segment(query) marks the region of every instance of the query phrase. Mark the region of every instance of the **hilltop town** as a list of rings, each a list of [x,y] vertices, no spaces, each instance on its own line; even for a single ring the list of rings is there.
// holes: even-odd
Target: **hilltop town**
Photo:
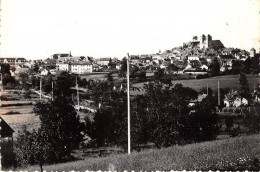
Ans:
[[[152,68],[168,69],[175,65],[175,70],[179,72],[195,74],[206,74],[210,72],[210,64],[216,56],[221,65],[220,71],[224,72],[232,69],[232,61],[238,60],[239,61],[244,61],[248,58],[260,57],[254,48],[250,49],[250,51],[243,50],[236,48],[225,48],[220,40],[213,40],[211,35],[204,36],[204,34],[199,37],[194,36],[191,41],[185,43],[181,46],[172,48],[172,49],[161,52],[150,54],[130,55],[131,64],[137,67],[141,70],[148,70]],[[76,74],[89,74],[99,72],[115,72],[121,69],[122,62],[122,58],[112,57],[97,58],[81,56],[73,56],[70,52],[61,54],[57,53],[40,60],[32,60],[20,57],[0,57],[0,63],[6,63],[13,67],[11,73],[14,76],[22,72],[28,71],[34,68],[40,68],[34,72],[46,77],[49,73],[54,74],[59,71],[65,71]]]
[[[63,53],[56,53],[40,60],[31,60],[24,57],[1,57],[1,97],[3,109],[0,114],[1,126],[6,132],[2,133],[3,161],[6,167],[22,167],[30,165],[39,165],[41,169],[45,165],[71,161],[88,160],[88,158],[108,156],[115,154],[121,154],[126,151],[127,135],[127,96],[128,90],[131,114],[131,133],[133,137],[131,151],[139,152],[143,150],[162,148],[178,145],[184,145],[209,141],[229,139],[235,137],[255,134],[260,132],[260,116],[259,112],[260,90],[260,53],[253,48],[248,51],[237,48],[226,48],[220,40],[214,40],[212,35],[204,35],[194,36],[190,40],[177,47],[167,50],[149,54],[126,54],[126,57],[104,57],[98,58],[87,56],[73,56],[73,52]],[[128,61],[130,82],[127,86],[127,73]],[[257,167],[249,159],[247,164]],[[235,169],[231,164],[229,169]]]

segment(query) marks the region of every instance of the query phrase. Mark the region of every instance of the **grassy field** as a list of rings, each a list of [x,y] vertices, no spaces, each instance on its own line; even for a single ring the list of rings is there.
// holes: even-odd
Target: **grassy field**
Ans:
[[[133,170],[137,171],[141,170],[145,170],[149,171],[154,170],[226,170],[253,170],[247,165],[252,163],[255,159],[260,157],[260,135],[254,135],[250,136],[244,136],[233,138],[208,142],[193,144],[182,146],[176,146],[159,150],[151,150],[138,153],[134,153],[130,155],[124,154],[101,158],[90,158],[86,160],[44,166],[43,169],[49,171],[56,170],[60,171],[67,170],[83,171],[88,170],[107,170],[112,169],[119,171],[127,170],[128,171]],[[30,166],[24,170],[32,171],[39,170],[39,166]],[[259,165],[259,162],[255,162]]]
[[[0,115],[11,127],[14,131],[13,136],[14,140],[16,140],[18,132],[19,131],[21,130],[23,125],[26,125],[28,130],[31,131],[38,128],[40,124],[40,122],[39,117],[35,115],[32,111],[33,111],[33,106],[35,105],[29,105],[15,106],[15,104],[24,104],[32,102],[35,103],[35,100],[33,99],[29,101],[28,101],[22,98],[21,94],[14,93],[6,91],[0,93],[6,97],[6,98],[11,99],[18,99],[16,100],[9,100],[1,101],[2,106],[3,105],[8,105],[12,104],[14,106],[2,107],[1,106]],[[6,115],[8,114],[6,113],[12,113],[10,114]]]
[[[87,80],[91,80],[89,79],[94,80],[105,80],[106,78],[106,74],[96,74],[92,75],[81,75],[80,77],[81,79],[85,78]],[[118,79],[118,75],[116,74],[114,74],[112,75],[114,79]]]
[[[229,87],[231,89],[237,89],[239,86],[239,82],[238,80],[239,76],[237,75],[227,75],[225,76],[221,76],[208,78],[204,79],[200,79],[184,80],[172,81],[173,84],[181,83],[182,85],[186,87],[190,87],[198,91],[202,88],[205,87],[207,87],[207,85],[214,90],[218,89],[217,88],[218,81],[220,82],[220,86],[221,88],[225,88]],[[256,76],[248,75],[247,78],[251,92],[253,90],[257,83],[260,83],[260,77],[258,76]],[[144,83],[137,83],[132,85],[135,87],[143,88]]]

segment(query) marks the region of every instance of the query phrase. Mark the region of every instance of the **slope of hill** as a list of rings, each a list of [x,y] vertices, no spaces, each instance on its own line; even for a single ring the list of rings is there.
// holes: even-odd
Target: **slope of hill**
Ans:
[[[60,171],[67,170],[83,171],[88,170],[114,170],[119,171],[128,170],[126,171],[134,170],[136,171],[145,170],[149,171],[154,170],[226,170],[260,170],[260,165],[259,161],[260,155],[260,135],[252,135],[250,136],[244,136],[222,140],[193,144],[182,146],[176,146],[159,150],[153,150],[136,153],[129,155],[126,154],[101,158],[91,158],[87,160],[44,166],[43,169],[49,171],[56,170]],[[25,170],[32,171],[39,170],[39,167],[35,166],[31,166]]]
[[[182,80],[173,80],[172,83],[173,84],[181,83],[183,86],[192,88],[198,91],[202,88],[208,87],[207,86],[207,85],[214,90],[218,89],[217,88],[217,84],[218,80],[220,83],[220,87],[223,88],[228,88],[236,90],[239,88],[239,82],[238,80],[239,76],[237,75],[224,75],[226,76],[221,76],[213,77],[202,79]],[[249,84],[250,91],[253,91],[254,87],[258,84],[256,83],[260,83],[260,77],[256,75],[247,75],[247,79]],[[132,85],[135,87],[138,87],[142,89],[144,84],[145,83],[137,83]]]

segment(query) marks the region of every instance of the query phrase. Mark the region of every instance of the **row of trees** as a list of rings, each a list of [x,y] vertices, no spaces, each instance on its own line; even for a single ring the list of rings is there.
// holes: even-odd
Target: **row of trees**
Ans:
[[[218,133],[217,116],[215,113],[213,100],[215,100],[212,95],[196,106],[196,113],[191,113],[191,110],[188,105],[191,100],[195,100],[197,97],[197,92],[190,88],[184,87],[180,84],[176,84],[173,88],[159,81],[154,81],[145,85],[145,94],[136,96],[131,101],[131,124],[132,142],[133,148],[140,150],[141,145],[151,142],[155,144],[158,147],[167,147],[172,145],[203,141],[214,139]],[[110,144],[115,144],[126,148],[127,140],[127,131],[126,96],[124,92],[110,92],[111,99],[109,100],[109,106],[105,106],[97,111],[93,121],[87,118],[86,119],[86,129],[87,133],[92,139],[92,143],[98,147]]]
[[[260,71],[259,61],[259,57],[256,56],[251,58],[249,56],[245,61],[237,60],[232,60],[232,69],[228,69],[228,66],[226,66],[225,72],[222,74],[240,74],[241,72],[245,74],[258,74]],[[210,65],[209,64],[209,68],[211,72],[212,76],[216,76],[220,75],[220,68],[221,66],[217,58],[214,58],[214,59]]]
[[[81,144],[85,143],[84,137],[88,136],[92,139],[87,145],[98,147],[110,145],[117,145],[126,148],[127,144],[127,99],[125,91],[114,89],[115,84],[112,75],[108,73],[106,81],[93,81],[77,80],[89,90],[86,96],[101,105],[95,114],[94,119],[86,118],[81,122],[71,99],[72,90],[69,88],[75,85],[75,77],[64,72],[57,78],[54,90],[54,100],[46,102],[39,102],[35,105],[34,110],[35,114],[40,116],[41,124],[39,129],[31,132],[24,130],[19,134],[16,146],[17,158],[18,165],[37,164],[41,166],[46,163],[48,164],[62,162],[71,159],[71,153],[73,149],[77,149]],[[220,128],[218,115],[216,115],[217,95],[213,91],[209,89],[208,96],[194,107],[189,106],[190,102],[197,99],[198,93],[193,89],[177,84],[172,86],[170,82],[166,83],[159,78],[144,85],[145,94],[141,95],[137,95],[131,98],[131,122],[132,148],[140,150],[141,146],[149,142],[154,143],[158,148],[171,146],[177,144],[184,144],[216,139]]]

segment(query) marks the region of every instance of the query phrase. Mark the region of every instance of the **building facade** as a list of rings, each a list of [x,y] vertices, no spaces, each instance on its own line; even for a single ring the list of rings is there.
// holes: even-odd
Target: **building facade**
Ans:
[[[93,65],[89,62],[83,61],[79,61],[81,62],[73,62],[69,65],[71,65],[71,70],[70,72],[72,73],[79,74],[92,73],[93,71]]]

